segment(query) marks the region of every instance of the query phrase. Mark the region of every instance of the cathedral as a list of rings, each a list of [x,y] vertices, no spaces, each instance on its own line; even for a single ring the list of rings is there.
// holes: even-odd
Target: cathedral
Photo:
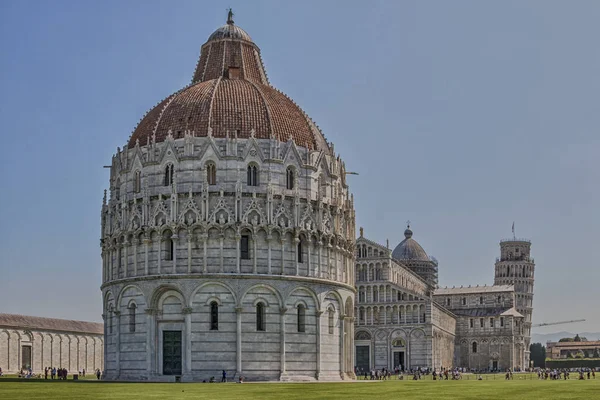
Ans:
[[[356,277],[355,344],[356,366],[359,371],[384,368],[391,369],[442,368],[457,367],[480,371],[518,370],[529,367],[529,354],[535,261],[530,256],[530,241],[514,238],[500,242],[501,256],[496,260],[494,285],[449,287],[438,287],[437,260],[429,256],[414,238],[409,224],[404,233],[405,239],[396,246],[394,250],[367,239],[362,228],[356,243]]]
[[[292,100],[270,83],[259,48],[248,33],[235,24],[230,10],[226,24],[214,31],[203,45],[190,84],[159,101],[141,119],[123,146],[112,157],[108,194],[105,190],[101,211],[102,298],[104,326],[104,380],[203,381],[226,373],[230,379],[311,381],[355,379],[355,369],[465,366],[479,369],[527,366],[534,262],[529,257],[529,242],[517,241],[501,242],[502,255],[496,264],[496,286],[438,289],[437,262],[428,256],[407,228],[404,240],[393,251],[356,234],[354,200],[346,181],[346,166],[314,121]]]

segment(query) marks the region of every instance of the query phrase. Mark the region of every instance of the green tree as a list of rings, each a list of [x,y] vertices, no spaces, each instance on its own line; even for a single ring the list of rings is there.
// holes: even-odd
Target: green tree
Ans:
[[[540,343],[532,343],[530,346],[530,359],[533,361],[534,367],[538,367],[545,368],[546,348]]]
[[[561,342],[572,342],[575,340],[572,338],[562,338],[558,341]]]
[[[581,342],[581,339],[579,335],[577,333],[575,337],[573,340],[575,342]]]
[[[600,358],[600,349],[598,348],[597,347],[594,351],[593,357],[596,358]]]

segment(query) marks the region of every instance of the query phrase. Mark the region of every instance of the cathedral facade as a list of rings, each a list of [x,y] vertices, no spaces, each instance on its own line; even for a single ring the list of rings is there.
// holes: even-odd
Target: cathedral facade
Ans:
[[[105,349],[105,380],[201,381],[227,373],[229,379],[272,380],[336,380],[353,378],[355,216],[352,197],[345,179],[345,165],[313,121],[292,100],[272,86],[268,80],[259,49],[246,32],[235,24],[230,12],[227,24],[217,29],[203,45],[191,84],[162,100],[144,116],[123,148],[118,149],[112,160],[109,197],[105,194],[101,212],[102,284]]]
[[[355,359],[357,370],[386,369],[445,368],[458,367],[481,371],[490,370],[522,369],[529,366],[529,351],[533,291],[534,263],[530,255],[530,241],[514,239],[501,241],[501,257],[497,259],[494,286],[438,287],[437,272],[438,263],[412,238],[413,233],[409,226],[405,232],[405,238],[394,250],[367,239],[362,229],[357,240],[356,261]]]

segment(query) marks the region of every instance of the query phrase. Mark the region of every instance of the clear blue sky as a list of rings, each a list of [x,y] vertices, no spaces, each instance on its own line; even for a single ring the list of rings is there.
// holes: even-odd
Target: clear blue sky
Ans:
[[[92,320],[101,319],[99,226],[102,192],[108,183],[107,165],[117,146],[122,146],[145,111],[190,81],[202,45],[211,32],[226,21],[226,7],[233,6],[236,23],[246,30],[261,48],[271,82],[298,102],[320,126],[357,177],[351,177],[358,222],[370,239],[395,246],[402,238],[406,220],[411,219],[415,239],[440,262],[441,285],[491,284],[499,239],[511,236],[511,224],[515,220],[517,236],[531,238],[536,265],[534,323],[586,317],[589,322],[542,330],[600,331],[599,291],[600,269],[595,255],[600,237],[599,101],[600,85],[600,3],[595,1],[294,1],[5,1],[0,2],[0,97],[2,194],[0,212],[0,312]]]

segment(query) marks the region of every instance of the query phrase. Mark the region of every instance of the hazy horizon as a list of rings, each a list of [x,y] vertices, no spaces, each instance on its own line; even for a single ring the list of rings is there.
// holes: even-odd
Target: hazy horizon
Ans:
[[[598,205],[600,200],[598,157],[600,146],[598,102],[600,59],[595,43],[600,34],[600,2],[514,1],[495,2],[457,1],[358,2],[311,1],[284,3],[273,1],[204,3],[195,1],[24,2],[7,0],[0,3],[0,117],[4,124],[1,135],[6,153],[0,163],[5,185],[0,208],[0,312],[94,321],[101,321],[100,207],[109,176],[106,168],[118,145],[122,147],[144,113],[162,99],[190,82],[201,46],[215,29],[225,23],[227,7],[233,7],[235,23],[245,29],[259,46],[271,83],[296,101],[317,123],[346,163],[348,170],[360,173],[347,179],[354,195],[358,225],[369,239],[395,247],[401,240],[408,219],[416,239],[439,263],[439,281],[441,286],[493,285],[495,258],[500,255],[499,240],[512,236],[511,225],[515,222],[516,236],[530,239],[536,266],[533,324],[585,318],[587,322],[533,329],[537,334],[559,331],[600,332],[600,312],[596,306],[600,269],[591,254],[600,236]]]

